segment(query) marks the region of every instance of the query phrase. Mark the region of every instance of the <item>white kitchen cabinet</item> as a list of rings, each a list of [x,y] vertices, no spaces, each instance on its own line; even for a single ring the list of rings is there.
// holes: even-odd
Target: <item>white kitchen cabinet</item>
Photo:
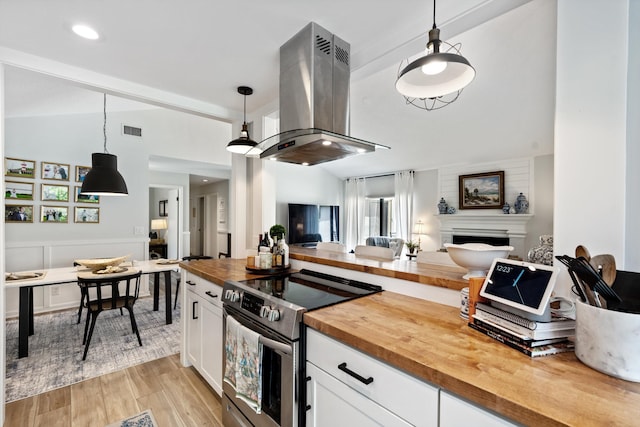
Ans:
[[[384,408],[317,367],[311,363],[306,363],[307,375],[310,379],[307,385],[309,410],[308,409],[306,423],[307,427],[335,426],[342,426],[349,427],[353,426],[364,427],[372,426],[405,427],[412,426],[408,422]]]
[[[312,329],[307,329],[307,403],[310,407],[306,415],[308,427],[363,426],[411,426],[436,427],[438,423],[438,390],[439,389]]]
[[[440,395],[440,427],[455,427],[466,426],[471,424],[486,427],[514,427],[519,425],[511,422],[467,401],[463,400],[448,392],[441,390]]]
[[[185,346],[188,360],[217,393],[221,395],[222,389],[223,324],[222,311],[222,287],[188,272],[184,275],[185,279],[186,305],[185,310]]]

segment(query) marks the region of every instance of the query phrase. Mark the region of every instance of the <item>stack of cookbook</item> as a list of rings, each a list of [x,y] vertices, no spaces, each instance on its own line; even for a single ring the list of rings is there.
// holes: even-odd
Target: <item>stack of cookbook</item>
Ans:
[[[575,320],[562,317],[553,317],[551,322],[543,322],[533,321],[478,301],[475,308],[475,312],[469,322],[469,326],[506,345],[531,357],[543,356],[570,351],[574,349],[572,338],[575,334]]]

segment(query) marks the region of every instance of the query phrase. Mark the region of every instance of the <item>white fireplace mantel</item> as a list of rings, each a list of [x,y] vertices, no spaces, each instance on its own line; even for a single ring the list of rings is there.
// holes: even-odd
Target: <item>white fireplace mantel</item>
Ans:
[[[452,243],[452,235],[463,235],[497,237],[508,237],[510,245],[514,247],[513,254],[525,259],[525,252],[524,243],[527,233],[527,224],[534,214],[442,214],[436,216],[440,222],[441,243]]]

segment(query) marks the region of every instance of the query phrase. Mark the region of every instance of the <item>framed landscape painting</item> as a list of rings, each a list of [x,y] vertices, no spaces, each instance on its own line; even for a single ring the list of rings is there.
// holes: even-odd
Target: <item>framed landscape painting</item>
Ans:
[[[100,199],[100,196],[94,195],[80,194],[81,190],[81,186],[75,186],[75,202],[80,203],[90,203],[95,204],[99,203]]]
[[[35,178],[35,161],[21,159],[9,158],[5,158],[5,176],[11,176],[25,178]]]
[[[68,223],[68,207],[54,206],[40,206],[40,222],[47,223]]]
[[[5,183],[5,199],[16,201],[21,200],[33,200],[34,183],[21,182],[7,181]]]
[[[54,201],[65,202],[69,201],[69,185],[59,185],[41,184],[41,201]]]
[[[68,181],[69,179],[69,175],[70,165],[66,164],[54,163],[46,162],[42,162],[41,167],[42,171],[41,179],[59,180]]]
[[[81,207],[75,206],[74,218],[76,223],[99,223],[99,208],[87,207]]]
[[[5,205],[5,223],[33,223],[33,206],[19,205]]]
[[[497,171],[495,172],[481,173],[459,176],[459,209],[501,209],[504,204],[504,171]]]

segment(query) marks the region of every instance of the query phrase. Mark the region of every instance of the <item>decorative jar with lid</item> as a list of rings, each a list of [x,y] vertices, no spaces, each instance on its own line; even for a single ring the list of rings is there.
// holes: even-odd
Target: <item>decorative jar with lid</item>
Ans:
[[[447,214],[448,206],[448,205],[444,198],[441,198],[437,206],[438,206],[438,208],[439,214]]]
[[[529,203],[526,197],[523,193],[520,193],[517,197],[516,201],[514,205],[516,213],[517,214],[526,214],[528,210],[529,204]]]

